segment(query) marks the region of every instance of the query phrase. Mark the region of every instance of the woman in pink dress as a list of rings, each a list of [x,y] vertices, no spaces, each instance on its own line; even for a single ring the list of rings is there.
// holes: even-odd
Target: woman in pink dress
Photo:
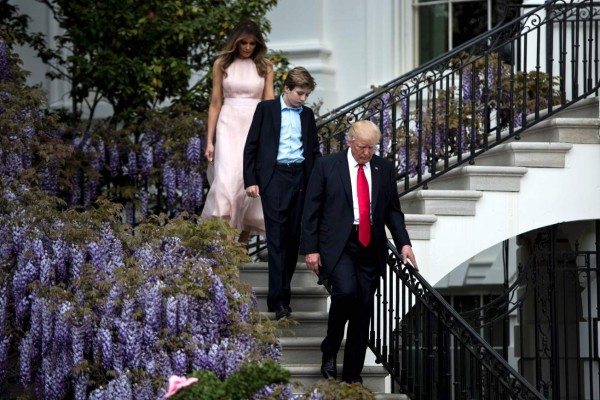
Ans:
[[[273,79],[273,65],[266,57],[267,49],[261,32],[257,24],[249,20],[244,20],[237,25],[229,36],[225,47],[213,64],[213,84],[208,116],[207,144],[205,154],[208,161],[214,168],[214,177],[209,190],[201,216],[226,219],[232,227],[240,231],[238,241],[246,243],[251,232],[259,234],[264,233],[264,221],[260,199],[246,196],[243,181],[243,150],[248,132],[257,103],[263,100],[274,98]]]

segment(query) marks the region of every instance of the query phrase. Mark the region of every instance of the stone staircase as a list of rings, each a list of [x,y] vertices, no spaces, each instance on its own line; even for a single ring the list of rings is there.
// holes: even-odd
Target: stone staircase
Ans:
[[[531,186],[523,188],[522,183],[526,177],[528,186],[536,179],[535,185],[563,185],[568,193],[584,192],[585,183],[573,178],[577,165],[585,164],[585,160],[578,159],[582,154],[579,150],[586,148],[586,153],[597,154],[594,160],[590,160],[589,168],[594,168],[600,155],[600,110],[598,98],[593,97],[582,100],[548,119],[534,126],[521,135],[520,140],[511,139],[478,156],[473,165],[466,164],[438,177],[430,182],[427,189],[417,189],[401,197],[401,204],[415,252],[422,266],[421,272],[433,285],[461,262],[494,244],[523,231],[522,225],[527,225],[524,215],[531,211],[517,200],[525,188],[531,196]],[[487,235],[503,236],[499,240],[493,239],[487,247],[479,244],[485,240],[477,238]],[[543,170],[552,172],[551,178],[540,178]],[[469,242],[471,246],[460,246],[457,237]],[[558,206],[554,214],[560,214],[565,211]],[[450,264],[447,260],[455,260],[456,264]],[[539,179],[550,179],[541,183]],[[595,186],[592,181],[587,186]],[[494,229],[488,229],[494,223]]]
[[[478,157],[475,165],[465,165],[437,178],[430,183],[427,190],[415,190],[402,197],[401,204],[406,217],[407,226],[418,260],[427,248],[421,244],[444,239],[431,234],[433,227],[445,218],[465,217],[474,219],[490,217],[485,215],[477,215],[477,205],[489,193],[511,193],[518,197],[523,177],[533,168],[564,168],[566,155],[575,144],[591,144],[600,145],[600,126],[598,97],[583,100],[552,118],[537,125],[526,132],[519,141],[512,140],[500,145]],[[320,343],[326,333],[328,294],[324,288],[318,285],[316,276],[299,261],[293,281],[292,298],[293,319],[298,323],[290,326],[290,332],[281,337],[283,352],[282,365],[292,372],[292,379],[307,384],[322,378],[320,374]],[[267,265],[264,261],[240,265],[240,277],[242,281],[251,285],[256,294],[260,311],[266,312],[266,299]],[[362,375],[365,386],[374,391],[379,399],[408,399],[405,395],[389,394],[389,379],[385,370],[381,366],[369,361],[369,355]],[[448,271],[437,271],[437,276],[443,276],[456,266],[450,266]]]
[[[442,215],[475,216],[477,203],[484,195],[485,191],[508,192],[519,192],[521,179],[527,173],[529,168],[563,168],[565,164],[565,157],[575,144],[600,144],[599,98],[590,98],[581,101],[548,120],[542,122],[522,134],[520,139],[506,142],[477,157],[475,165],[466,165],[455,169],[430,182],[427,190],[416,190],[407,194],[401,198],[402,209],[406,216],[407,228],[412,239],[430,239],[430,228]]]
[[[304,263],[299,262],[292,282],[293,286],[291,304],[293,321],[286,332],[279,338],[283,349],[282,365],[292,373],[292,379],[305,385],[309,385],[323,379],[320,372],[320,363],[321,359],[320,344],[324,337],[326,332],[328,313],[328,294],[325,288],[317,284],[317,277],[312,271],[308,270]],[[257,298],[259,310],[270,318],[274,318],[273,313],[266,313],[267,279],[268,266],[266,262],[255,262],[240,265],[240,280],[252,286]],[[363,384],[375,393],[377,399],[409,399],[405,396],[396,394],[386,394],[386,379],[388,375],[384,368],[379,365],[365,365],[362,375],[363,379]],[[344,347],[343,342],[337,360],[341,360]],[[341,375],[341,364],[338,364],[338,371]],[[303,260],[301,255],[299,261]]]

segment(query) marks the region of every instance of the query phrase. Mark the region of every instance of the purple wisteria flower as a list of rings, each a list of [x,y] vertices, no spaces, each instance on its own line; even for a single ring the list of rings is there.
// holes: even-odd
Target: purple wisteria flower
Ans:
[[[153,389],[151,379],[142,379],[141,381],[133,384],[133,398],[136,400],[155,400],[156,396]]]
[[[77,226],[68,226],[64,221],[56,221],[44,230],[14,223],[0,224],[0,236],[10,241],[3,252],[16,259],[12,285],[0,291],[0,320],[19,317],[21,322],[13,324],[24,332],[18,340],[20,380],[22,384],[35,388],[36,397],[61,400],[69,389],[78,398],[142,398],[155,399],[164,392],[164,387],[153,387],[151,383],[156,376],[167,377],[174,373],[184,374],[196,369],[208,369],[224,379],[253,357],[278,359],[282,353],[279,345],[260,342],[253,335],[230,331],[230,326],[240,319],[230,320],[230,312],[241,313],[243,322],[250,323],[253,298],[228,287],[213,269],[217,261],[197,255],[197,249],[191,250],[179,237],[165,236],[156,242],[146,241],[124,247],[122,240],[110,224],[98,224],[96,236],[73,240],[78,235],[60,236]],[[120,279],[119,269],[125,267],[125,260],[135,260],[135,264],[127,268],[137,268],[135,289]],[[174,287],[164,282],[182,278],[193,286],[202,287],[201,295],[173,291]],[[0,376],[6,373],[5,361],[11,339],[0,325]],[[47,289],[68,284],[70,299],[49,299]],[[15,297],[15,315],[6,317],[6,297]],[[215,241],[206,244],[206,248],[225,257],[223,246]],[[99,382],[96,376],[103,376],[109,371],[117,377],[111,381]],[[34,282],[45,290],[34,290]],[[157,346],[160,342],[170,346]]]
[[[523,124],[522,123],[522,115],[524,115],[520,112],[515,112],[513,122],[513,127],[516,128],[521,128]]]
[[[411,178],[419,173],[424,174],[426,170],[427,156],[427,150],[423,147],[421,148],[420,155],[420,169],[417,160],[417,154],[412,153],[408,153],[407,157],[406,148],[402,145],[399,150],[398,157],[398,171],[401,175],[407,173]]]
[[[225,287],[220,279],[217,275],[213,275],[213,280],[210,286],[213,292],[214,298],[214,314],[218,324],[225,324],[229,322],[228,316],[229,310],[229,305],[225,291]]]
[[[277,385],[268,385],[252,396],[251,400],[258,400],[266,398],[272,398],[275,389]]]
[[[156,142],[154,146],[154,160],[157,166],[158,165],[163,165],[167,160],[168,156],[166,150],[165,152],[164,144],[164,140],[160,137]]]
[[[34,360],[35,354],[35,347],[34,340],[31,334],[27,334],[21,341],[19,348],[20,383],[25,387],[30,385],[32,381],[33,375],[33,368],[32,364]]]
[[[149,194],[147,190],[140,190],[136,195],[140,202],[140,211],[139,211],[142,217],[145,217],[149,215]]]
[[[168,163],[163,166],[163,185],[166,195],[166,200],[168,209],[173,209],[175,205],[176,197],[176,170]]]
[[[131,400],[133,399],[133,394],[131,384],[126,374],[121,374],[115,379],[109,382],[108,387],[104,390],[106,391],[105,398],[108,399]]]
[[[128,161],[126,171],[125,173],[129,175],[131,177],[135,179],[137,176],[137,156],[135,152],[131,150],[128,154]]]
[[[86,397],[87,389],[89,381],[89,375],[84,373],[78,373],[73,375],[72,382],[74,389],[74,399],[85,399]]]
[[[82,327],[73,327],[71,334],[71,339],[72,361],[74,366],[80,365],[84,360],[85,345],[84,340],[84,333]]]
[[[82,270],[85,260],[85,250],[79,246],[74,244],[71,244],[69,251],[71,270],[70,268],[70,273],[73,278],[77,279],[81,278]]]
[[[462,74],[462,98],[464,104],[469,103],[477,103],[481,101],[482,95],[481,84],[481,80],[477,71],[467,70]]]
[[[108,328],[100,328],[98,331],[97,340],[99,351],[98,356],[100,356],[102,361],[102,367],[106,370],[111,370],[113,363],[113,344],[112,335]]]
[[[119,158],[119,151],[117,145],[113,143],[110,147],[109,150],[108,159],[109,169],[111,178],[115,178],[118,174]]]
[[[12,338],[12,336],[0,335],[0,381],[4,381],[6,375],[8,363],[9,350]],[[4,325],[4,321],[2,324]]]
[[[173,354],[172,359],[173,370],[175,375],[182,376],[186,373],[188,365],[188,361],[186,353],[183,349],[179,349]]]
[[[148,177],[150,172],[154,165],[154,157],[153,150],[151,146],[147,141],[143,141],[141,145],[140,168],[141,175],[146,178]]]
[[[194,167],[200,165],[202,161],[202,141],[199,136],[195,136],[190,138],[186,151],[186,156],[189,166]]]
[[[177,303],[178,302],[176,298],[171,296],[166,299],[166,307],[165,311],[166,313],[165,318],[168,329],[176,335],[178,334],[177,313],[178,306]]]
[[[5,41],[0,39],[0,82],[5,82],[10,80],[12,76],[10,66],[8,60],[8,50],[7,45]]]

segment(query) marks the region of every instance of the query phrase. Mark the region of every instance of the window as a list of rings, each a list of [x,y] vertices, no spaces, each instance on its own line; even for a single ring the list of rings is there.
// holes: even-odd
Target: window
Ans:
[[[468,41],[476,36],[489,30],[506,19],[518,12],[518,6],[523,0],[414,0],[413,4],[416,18],[416,65],[420,65]]]

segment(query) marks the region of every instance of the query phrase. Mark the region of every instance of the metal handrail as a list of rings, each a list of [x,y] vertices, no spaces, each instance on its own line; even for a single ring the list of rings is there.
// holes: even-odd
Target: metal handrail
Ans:
[[[386,326],[398,332],[403,330],[399,327],[401,320],[411,318],[410,313],[414,312],[417,303],[425,307],[430,315],[438,321],[446,332],[439,332],[440,326],[434,334],[441,336],[447,334],[462,345],[478,362],[479,367],[491,375],[495,381],[496,390],[501,390],[512,399],[544,399],[543,395],[529,382],[512,367],[472,327],[410,264],[401,264],[402,257],[392,243],[388,241],[389,255],[388,261],[389,275],[385,277],[378,291],[378,297],[385,288],[402,295],[401,300],[395,299],[393,303],[377,307],[372,318],[372,332],[369,346],[378,357],[378,361],[390,372],[407,394],[417,397],[432,398],[421,393],[415,393],[415,386],[406,385],[406,377],[402,378],[402,373],[407,366],[389,358],[384,355],[404,350],[409,351],[406,345],[393,349],[388,348],[393,345],[388,344],[387,352],[382,351],[382,343],[377,341],[375,332],[379,326]],[[451,367],[446,365],[446,373],[450,374]],[[423,378],[424,371],[415,371]],[[390,285],[391,282],[401,282],[401,284]],[[383,307],[382,314],[376,311]],[[406,335],[406,332],[401,332],[397,335]],[[400,305],[401,301],[409,306]],[[481,389],[488,390],[488,386]],[[391,318],[385,317],[392,314]],[[420,385],[428,387],[431,385]]]
[[[477,156],[508,140],[518,140],[522,132],[598,90],[600,83],[597,38],[597,20],[600,13],[594,1],[572,2],[554,0],[538,6],[517,19],[497,27],[430,61],[417,69],[379,87],[368,93],[337,108],[320,119],[318,126],[323,154],[338,151],[345,147],[345,135],[352,122],[363,119],[371,119],[379,125],[383,133],[378,153],[390,159],[396,164],[402,196],[420,187],[427,188],[427,183],[439,176],[465,163],[475,163]],[[567,37],[567,30],[584,30],[581,37]],[[547,48],[540,49],[541,36],[549,37]],[[535,55],[528,54],[528,48],[536,47]]]
[[[448,53],[335,109],[321,118],[318,127],[323,154],[338,151],[345,147],[345,133],[355,120],[369,119],[378,124],[383,133],[378,152],[395,163],[401,196],[420,188],[427,189],[428,182],[466,163],[476,163],[481,154],[509,140],[519,140],[524,131],[586,97],[599,94],[600,84],[599,38],[600,2],[551,0],[533,8],[519,17],[477,37]],[[544,399],[536,388],[515,370],[412,268],[400,265],[398,251],[390,244],[389,274],[378,289],[369,347],[392,376],[392,384],[412,398],[453,398],[467,394],[473,398]],[[468,365],[477,365],[467,372],[480,379],[466,379],[461,392],[450,395],[459,385],[456,370],[438,372],[434,361],[447,362],[458,356],[449,350],[451,341],[471,354]],[[435,337],[421,337],[426,330]],[[540,44],[543,35],[546,46]],[[534,47],[533,56],[527,51]]]

